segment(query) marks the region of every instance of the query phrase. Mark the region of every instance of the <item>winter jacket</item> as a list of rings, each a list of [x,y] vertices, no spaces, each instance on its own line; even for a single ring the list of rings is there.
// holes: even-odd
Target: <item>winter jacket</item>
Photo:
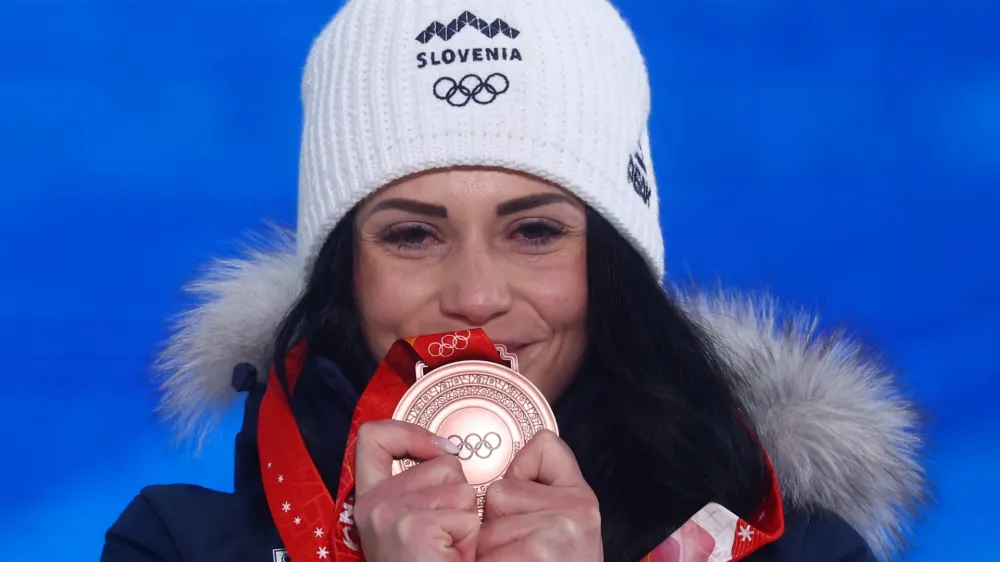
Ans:
[[[919,505],[925,481],[920,464],[915,412],[894,386],[892,373],[843,336],[818,335],[811,317],[779,322],[769,299],[723,294],[686,296],[682,302],[694,319],[715,335],[722,355],[732,362],[745,390],[741,397],[753,425],[774,466],[786,511],[783,537],[746,558],[753,562],[872,562],[897,556],[909,521],[904,518]],[[138,494],[107,532],[102,562],[259,562],[288,560],[264,497],[256,443],[257,415],[265,384],[260,380],[247,394],[242,428],[236,438],[235,485],[231,494],[192,485],[152,485]],[[292,247],[222,264],[197,286],[206,300],[194,314],[185,317],[166,354],[165,407],[192,432],[217,404],[237,396],[231,385],[234,365],[247,362],[266,373],[268,337],[299,291],[302,267]],[[338,367],[322,357],[311,357],[302,368],[313,369],[338,395],[334,425],[323,428],[330,434],[331,450],[343,450],[357,393]]]

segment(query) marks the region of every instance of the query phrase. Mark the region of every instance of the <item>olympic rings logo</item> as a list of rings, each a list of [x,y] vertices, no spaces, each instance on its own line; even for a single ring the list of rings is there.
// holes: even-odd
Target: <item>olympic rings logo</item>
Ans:
[[[444,335],[440,341],[433,342],[428,345],[428,352],[432,357],[439,358],[446,358],[452,356],[458,351],[464,350],[468,347],[471,334],[470,329]]]
[[[433,87],[434,95],[439,99],[447,102],[454,107],[462,107],[473,101],[481,105],[491,104],[500,95],[508,91],[510,84],[508,78],[503,74],[496,72],[488,76],[485,80],[475,74],[468,74],[456,82],[453,78],[443,77],[437,80]]]
[[[469,433],[464,439],[457,435],[452,435],[447,438],[459,448],[458,458],[463,461],[471,459],[474,455],[481,459],[486,459],[490,457],[495,450],[499,448],[502,443],[500,435],[495,432],[490,432],[482,437],[476,433]]]

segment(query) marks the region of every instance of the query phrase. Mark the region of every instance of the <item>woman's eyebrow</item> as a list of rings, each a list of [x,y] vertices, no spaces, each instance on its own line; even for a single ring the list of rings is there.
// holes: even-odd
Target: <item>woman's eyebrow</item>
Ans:
[[[557,203],[567,203],[576,206],[575,201],[571,198],[565,195],[558,193],[541,193],[526,196],[510,200],[500,204],[497,207],[497,215],[500,216],[508,215],[546,205]]]
[[[373,208],[370,214],[386,210],[400,210],[429,216],[437,218],[447,218],[448,213],[445,207],[408,199],[398,198],[381,200]]]

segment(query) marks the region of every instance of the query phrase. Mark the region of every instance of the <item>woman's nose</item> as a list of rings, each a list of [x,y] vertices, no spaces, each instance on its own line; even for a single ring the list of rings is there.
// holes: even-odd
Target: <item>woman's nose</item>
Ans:
[[[459,319],[473,326],[482,326],[491,320],[508,312],[511,306],[511,298],[504,269],[496,263],[496,257],[490,255],[489,250],[468,248],[462,251],[460,255],[449,261],[449,266],[444,276],[446,280],[441,299],[441,310],[447,316]]]

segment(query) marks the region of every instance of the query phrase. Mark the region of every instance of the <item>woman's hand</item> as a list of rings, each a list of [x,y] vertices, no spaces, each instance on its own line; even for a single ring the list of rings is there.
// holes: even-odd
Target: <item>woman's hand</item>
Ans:
[[[478,536],[477,562],[487,562],[504,560],[598,562],[604,560],[599,507],[596,495],[584,480],[574,455],[566,443],[550,431],[542,431],[533,437],[515,457],[503,479],[493,483],[487,491],[483,525]]]
[[[355,520],[367,562],[394,562],[417,561],[470,562],[475,560],[477,539],[480,527],[474,490],[465,477],[453,444],[416,425],[392,420],[365,423],[359,428],[356,459]],[[392,460],[407,456],[425,461],[393,477],[391,471]]]

